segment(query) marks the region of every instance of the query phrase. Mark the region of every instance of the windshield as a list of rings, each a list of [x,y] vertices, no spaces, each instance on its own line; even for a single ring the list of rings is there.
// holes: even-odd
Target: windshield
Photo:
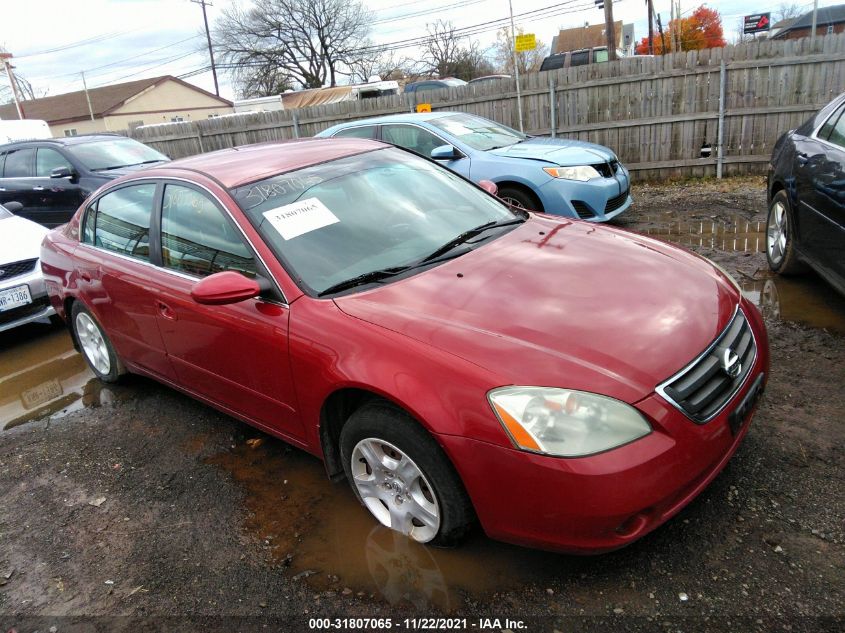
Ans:
[[[449,171],[400,149],[386,148],[286,173],[234,189],[231,194],[277,256],[307,291],[317,295],[347,280],[378,271],[417,264],[466,232],[489,223],[502,223],[521,218],[498,200]],[[497,226],[491,235],[486,233],[477,239],[482,240],[502,232]]]
[[[110,169],[153,162],[168,161],[167,157],[150,147],[129,138],[115,138],[109,140],[95,141],[72,145],[66,147],[73,155],[89,169],[94,171]]]
[[[0,220],[11,217],[14,215],[6,209],[1,204],[0,207]]]
[[[512,129],[486,119],[463,114],[456,114],[448,116],[429,120],[430,124],[455,137],[467,145],[475,149],[484,151],[512,145],[525,140],[526,136]]]

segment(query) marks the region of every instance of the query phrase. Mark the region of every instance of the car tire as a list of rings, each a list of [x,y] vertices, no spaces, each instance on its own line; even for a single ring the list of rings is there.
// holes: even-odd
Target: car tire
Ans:
[[[521,189],[513,187],[504,187],[499,189],[497,194],[500,199],[510,205],[527,210],[532,211],[543,212],[540,204],[534,199],[532,195]]]
[[[73,334],[88,365],[100,380],[107,383],[116,383],[126,371],[115,351],[113,346],[100,325],[88,309],[81,302],[77,301],[72,306],[71,319]]]
[[[799,258],[794,246],[794,217],[786,190],[780,190],[773,196],[767,216],[766,229],[766,256],[770,269],[776,273],[786,275],[799,273],[805,270],[806,266]]]
[[[474,521],[474,514],[470,500],[455,469],[433,437],[406,413],[389,403],[379,401],[368,404],[357,410],[343,426],[340,437],[341,456],[346,477],[359,500],[381,524],[400,532],[418,542],[441,546],[455,546],[467,535]]]

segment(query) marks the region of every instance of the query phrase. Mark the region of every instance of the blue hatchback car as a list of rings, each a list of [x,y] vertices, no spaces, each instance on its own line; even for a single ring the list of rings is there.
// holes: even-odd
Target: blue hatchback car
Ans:
[[[318,137],[348,137],[377,139],[406,148],[433,159],[473,181],[490,180],[497,184],[501,198],[512,204],[545,213],[599,222],[611,219],[626,210],[631,204],[629,174],[611,149],[598,145],[569,139],[531,137],[490,120],[460,112],[436,112],[432,113],[402,114],[368,119],[336,125],[320,133]]]

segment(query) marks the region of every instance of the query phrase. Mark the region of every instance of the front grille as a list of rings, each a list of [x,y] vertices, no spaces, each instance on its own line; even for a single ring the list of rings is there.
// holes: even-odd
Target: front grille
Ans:
[[[571,203],[577,214],[579,218],[584,219],[595,217],[595,213],[589,208],[585,202],[576,200],[571,202]]]
[[[694,421],[702,424],[713,418],[737,392],[750,372],[756,357],[756,344],[750,327],[741,310],[737,310],[736,314],[728,326],[702,355],[682,371],[658,387],[657,391]],[[726,369],[726,353],[730,354],[729,361],[736,355],[740,368],[737,376],[731,377]]]
[[[33,271],[39,259],[35,258],[35,259],[24,260],[6,264],[0,265],[0,280],[4,280]]]
[[[618,170],[619,165],[618,161],[613,160],[609,163],[600,163],[591,165],[601,176],[605,178],[609,178],[613,177]]]
[[[33,303],[8,310],[0,312],[0,325],[16,321],[40,312],[49,306],[49,299],[45,296],[34,300]]]
[[[629,190],[625,190],[624,192],[617,196],[609,199],[606,204],[605,209],[605,213],[609,213],[615,211],[623,206],[627,200],[629,194]]]

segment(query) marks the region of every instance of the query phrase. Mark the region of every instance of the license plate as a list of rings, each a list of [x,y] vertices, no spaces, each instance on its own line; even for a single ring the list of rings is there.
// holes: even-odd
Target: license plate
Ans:
[[[56,379],[52,379],[33,388],[23,391],[20,396],[24,408],[28,410],[57,398],[63,394],[63,389],[60,381]]]
[[[32,301],[28,285],[22,285],[5,290],[0,291],[0,311],[4,311],[30,304]]]
[[[736,436],[748,418],[757,401],[762,394],[765,375],[761,373],[755,380],[751,387],[742,400],[731,413],[728,420],[733,435]]]

